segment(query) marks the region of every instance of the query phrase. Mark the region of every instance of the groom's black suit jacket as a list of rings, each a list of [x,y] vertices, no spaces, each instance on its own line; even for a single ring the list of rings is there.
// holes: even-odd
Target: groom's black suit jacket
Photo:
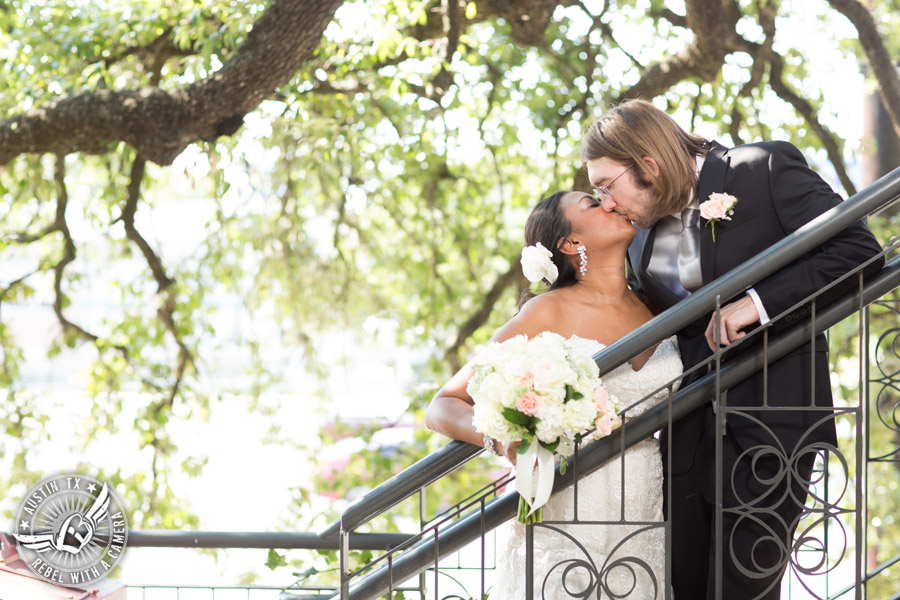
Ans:
[[[717,222],[714,243],[711,230],[702,219],[700,255],[703,284],[707,284],[767,248],[843,200],[810,168],[797,148],[787,142],[767,142],[727,148],[713,141],[699,176],[699,202],[704,202],[712,192],[725,192],[738,198],[730,221]],[[754,286],[769,316],[774,317],[881,251],[880,244],[861,221]],[[750,411],[764,426],[746,418],[727,418],[727,431],[745,451],[759,444],[783,447],[789,461],[799,445],[822,442],[836,445],[834,422],[820,411]],[[808,344],[770,365],[768,373],[768,405],[790,407],[809,405],[813,395],[817,406],[832,407],[826,340],[820,335],[815,342],[814,391],[810,348]],[[657,308],[666,309],[681,299],[646,271],[655,238],[653,229],[639,230],[628,251],[630,280]],[[704,445],[702,430],[708,407],[702,407],[675,424],[672,433],[672,468],[675,473],[688,471],[698,455],[705,461],[715,460],[709,451],[711,439]],[[712,353],[703,335],[712,315],[707,315],[677,333],[685,370],[708,358]],[[763,402],[764,375],[760,373],[728,390],[726,402],[731,407],[760,407]],[[682,387],[707,373],[705,368],[686,377]],[[790,314],[794,320],[804,317],[810,310],[805,307]]]

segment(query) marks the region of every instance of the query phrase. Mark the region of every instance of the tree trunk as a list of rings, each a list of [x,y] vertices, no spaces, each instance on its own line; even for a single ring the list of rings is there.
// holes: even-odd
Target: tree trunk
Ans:
[[[853,23],[859,34],[859,40],[865,52],[878,85],[883,104],[886,109],[896,135],[900,135],[900,78],[895,64],[892,60],[877,29],[875,22],[870,12],[856,0],[828,0],[832,7],[843,14]]]

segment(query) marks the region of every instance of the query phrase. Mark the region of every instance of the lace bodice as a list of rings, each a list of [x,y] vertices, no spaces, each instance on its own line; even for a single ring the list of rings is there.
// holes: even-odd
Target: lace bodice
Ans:
[[[600,595],[595,588],[587,597],[613,597],[649,599],[665,597],[665,544],[662,508],[662,467],[657,440],[650,438],[628,449],[622,458],[615,458],[577,483],[578,504],[575,515],[575,487],[569,487],[554,495],[544,507],[544,522],[557,521],[552,527],[536,526],[534,538],[534,570],[535,598],[556,599],[569,598],[602,580],[609,588]],[[617,397],[626,422],[667,398],[677,387],[683,369],[675,336],[660,342],[642,369],[636,370],[626,363],[601,378],[609,393]],[[497,565],[490,600],[520,599],[525,597],[525,527],[513,519],[498,530]],[[586,354],[593,355],[605,346],[593,340],[572,338]]]

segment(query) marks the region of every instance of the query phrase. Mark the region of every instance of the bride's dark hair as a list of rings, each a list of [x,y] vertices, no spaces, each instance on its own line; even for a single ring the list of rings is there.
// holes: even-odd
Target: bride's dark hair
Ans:
[[[549,286],[548,290],[562,288],[576,283],[576,268],[566,255],[560,251],[559,246],[571,233],[571,223],[567,220],[559,206],[560,200],[569,190],[563,190],[542,199],[532,210],[525,224],[525,245],[528,246],[540,243],[552,253],[552,260],[558,270],[558,276],[555,282]],[[529,291],[525,291],[519,302],[519,307],[536,295]]]

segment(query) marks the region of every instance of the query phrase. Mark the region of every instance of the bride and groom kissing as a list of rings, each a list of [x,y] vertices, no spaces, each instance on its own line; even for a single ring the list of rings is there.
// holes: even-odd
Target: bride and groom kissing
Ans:
[[[578,520],[616,524],[570,527],[583,555],[576,558],[545,528],[535,528],[533,548],[535,598],[585,597],[665,598],[669,589],[677,600],[715,599],[717,570],[721,569],[721,598],[780,598],[780,580],[791,559],[793,534],[804,508],[817,449],[837,446],[834,420],[813,409],[832,407],[826,341],[819,335],[813,347],[805,346],[770,364],[766,370],[727,390],[727,406],[748,408],[728,415],[717,459],[717,397],[676,422],[656,439],[647,439],[578,482]],[[792,145],[784,142],[760,142],[729,148],[684,131],[671,116],[643,100],[629,100],[610,109],[584,133],[581,157],[594,193],[558,192],[537,203],[525,226],[525,247],[540,245],[548,251],[547,291],[524,300],[518,312],[491,339],[498,342],[523,334],[530,339],[545,331],[581,341],[588,356],[615,341],[710,282],[774,244],[842,201]],[[721,306],[718,319],[710,313],[603,377],[603,384],[627,407],[628,420],[669,396],[663,386],[688,371],[679,385],[686,386],[707,372],[693,367],[707,360],[717,348],[739,340],[750,326],[765,323],[882,251],[879,243],[861,221]],[[426,426],[451,438],[483,446],[515,463],[517,447],[484,437],[473,425],[473,401],[466,389],[474,370],[467,364],[438,391],[427,410]],[[490,598],[525,598],[525,536],[522,524],[510,521],[498,535],[497,571]],[[579,559],[582,572],[625,550],[632,566],[581,574],[580,585],[549,574],[560,566]],[[569,488],[553,496],[544,508],[544,520],[572,520],[573,490]],[[671,537],[671,579],[666,581],[664,528],[637,528],[626,523],[661,523],[665,514]],[[717,479],[723,508],[717,516]],[[739,508],[753,505],[752,519]]]

